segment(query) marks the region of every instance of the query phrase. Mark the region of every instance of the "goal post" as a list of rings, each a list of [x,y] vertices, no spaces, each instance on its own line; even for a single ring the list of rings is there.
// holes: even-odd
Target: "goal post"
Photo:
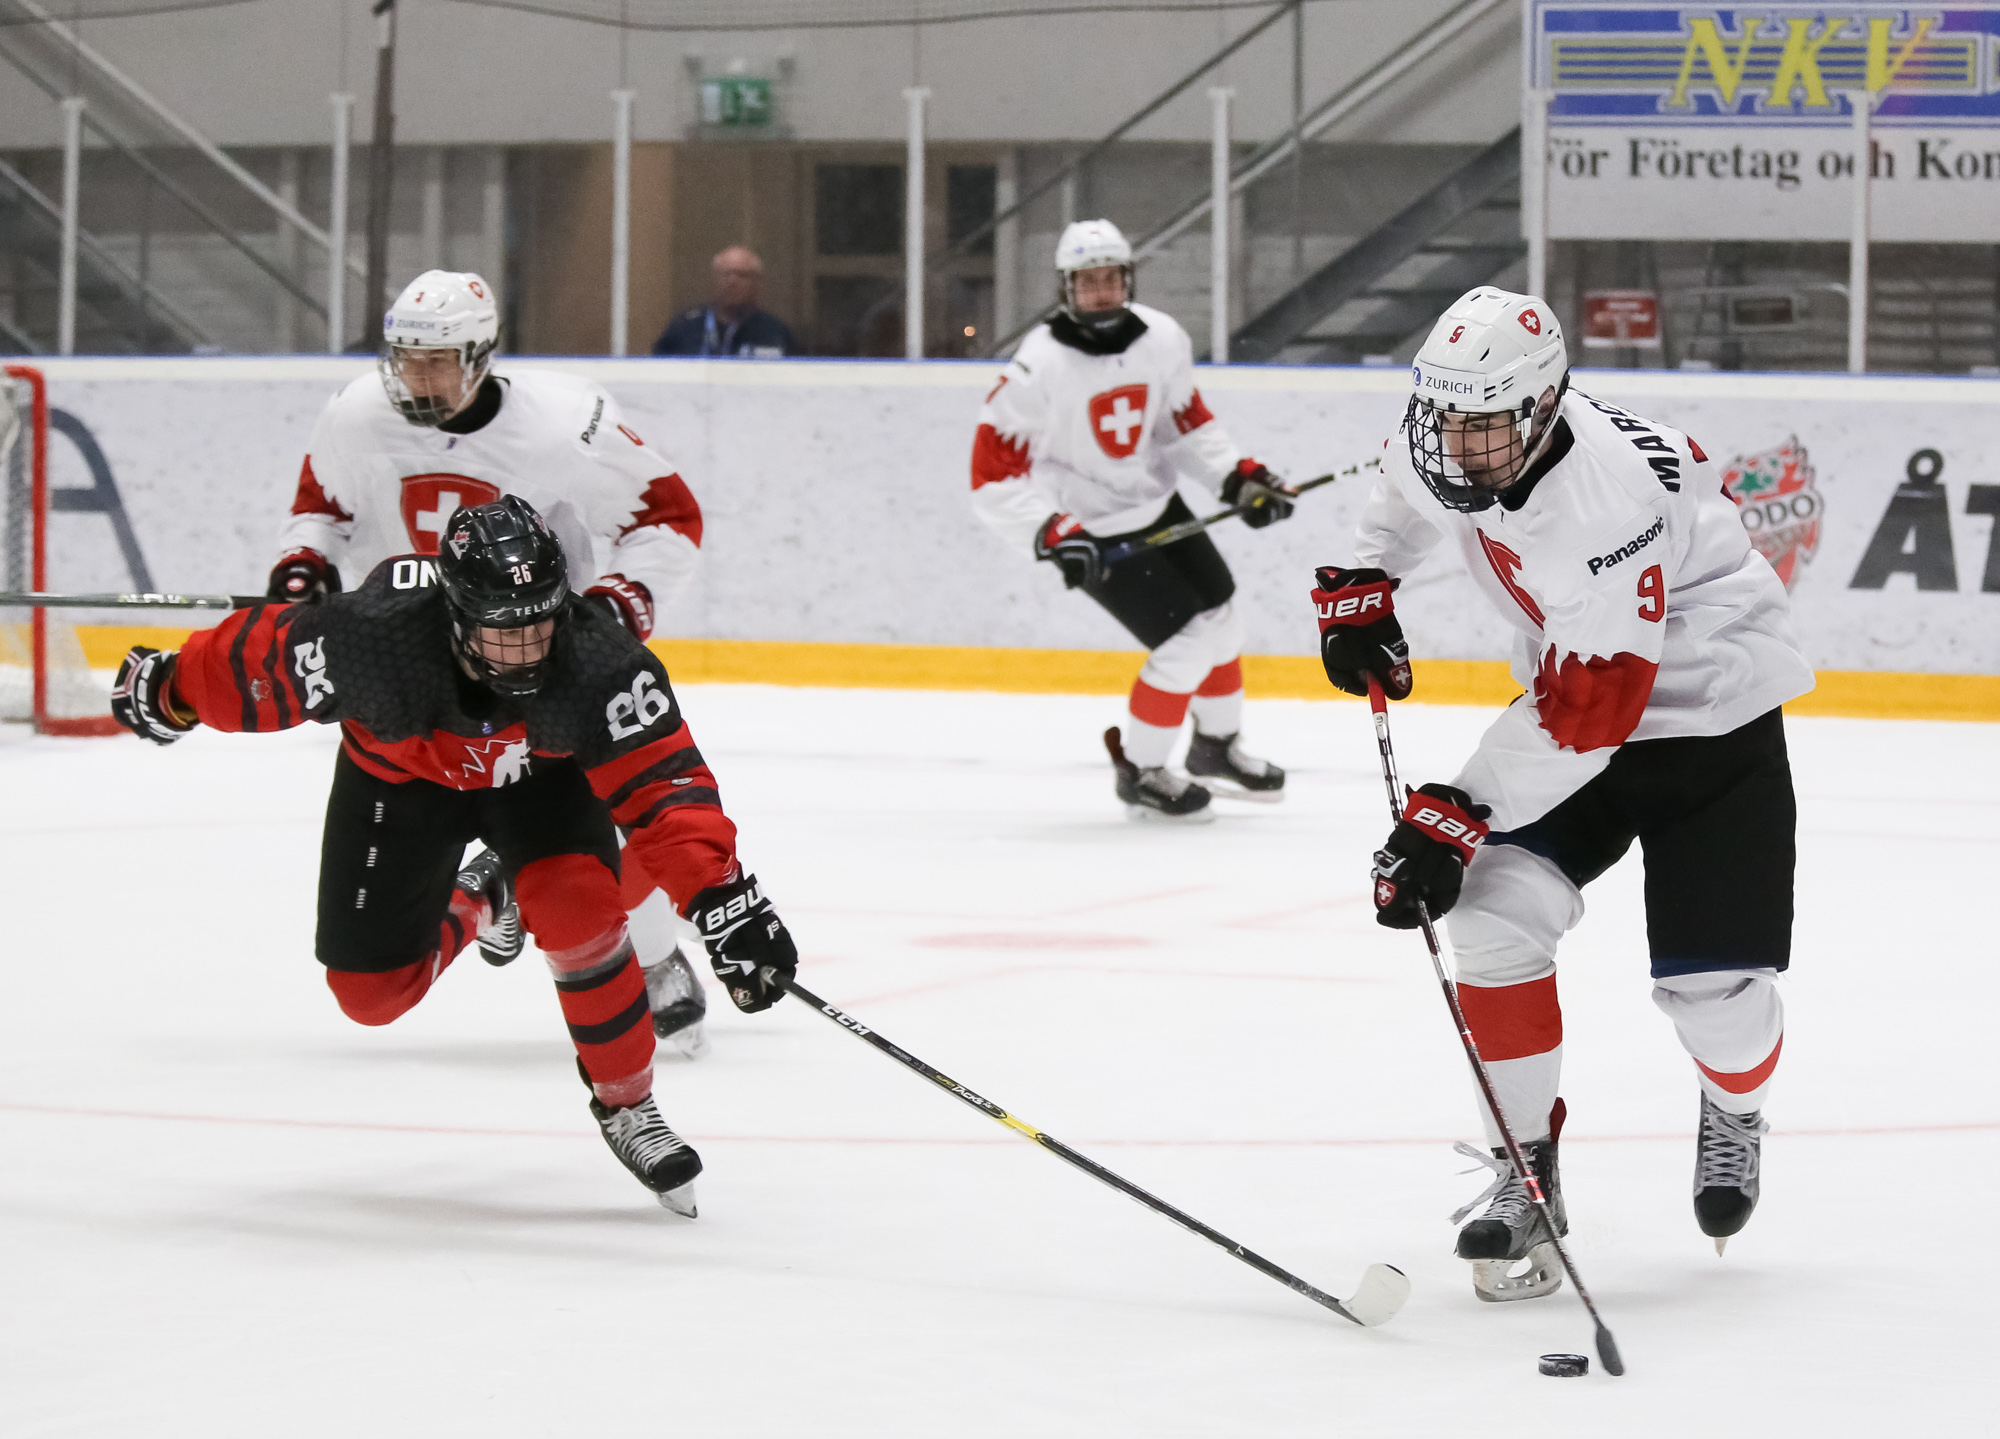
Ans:
[[[110,673],[92,668],[76,629],[77,616],[62,610],[0,611],[0,719],[31,721],[39,733],[72,736],[107,736],[123,732],[108,712]],[[0,476],[4,476],[5,587],[10,590],[50,588],[50,544],[49,409],[45,376],[33,366],[8,364],[0,390]]]

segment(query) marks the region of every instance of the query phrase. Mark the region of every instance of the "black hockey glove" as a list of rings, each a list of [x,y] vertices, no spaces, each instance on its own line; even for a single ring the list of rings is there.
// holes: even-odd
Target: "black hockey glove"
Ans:
[[[1368,693],[1366,676],[1374,674],[1391,700],[1407,699],[1413,686],[1408,647],[1394,612],[1393,592],[1399,583],[1377,568],[1349,569],[1322,566],[1315,571],[1316,583],[1312,596],[1318,618],[1323,665],[1333,686],[1364,699]]]
[[[1265,466],[1253,459],[1242,459],[1224,482],[1219,496],[1225,506],[1244,509],[1240,519],[1251,528],[1258,529],[1290,518],[1296,506],[1290,494]]]
[[[642,643],[651,637],[654,620],[654,606],[649,588],[641,583],[629,580],[619,573],[605,576],[585,591],[585,598],[600,604]]]
[[[1061,569],[1066,587],[1072,589],[1095,584],[1101,578],[1105,569],[1102,552],[1096,539],[1083,531],[1080,522],[1068,514],[1054,514],[1047,519],[1037,534],[1034,547],[1036,559],[1052,561]]]
[[[326,558],[315,550],[301,548],[287,553],[271,571],[267,586],[267,598],[284,603],[312,603],[341,589],[338,572]]]
[[[1410,795],[1402,817],[1373,861],[1373,894],[1378,924],[1394,929],[1419,928],[1418,903],[1423,902],[1433,919],[1444,917],[1459,900],[1464,871],[1488,833],[1489,806],[1474,804],[1466,792],[1447,785],[1426,784]]]
[[[173,743],[199,722],[196,718],[175,708],[168,690],[176,666],[177,651],[162,652],[143,646],[134,646],[121,662],[110,698],[111,712],[117,721],[141,737],[163,745]]]
[[[761,891],[754,875],[745,875],[733,882],[706,888],[694,897],[687,916],[696,925],[709,952],[712,968],[739,1009],[750,1014],[770,1008],[786,993],[785,986],[796,977],[798,955],[793,939]]]

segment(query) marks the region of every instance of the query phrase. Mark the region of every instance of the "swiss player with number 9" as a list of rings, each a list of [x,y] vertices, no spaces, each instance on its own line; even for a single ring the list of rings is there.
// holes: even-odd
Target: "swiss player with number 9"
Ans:
[[[344,735],[326,815],[316,951],[341,1009],[361,1024],[387,1024],[415,1005],[469,942],[511,958],[520,938],[496,932],[514,905],[549,963],[597,1120],[612,1151],[668,1208],[691,1215],[699,1158],[663,1122],[651,1099],[654,1032],[620,897],[621,854],[614,825],[630,827],[627,854],[688,899],[681,911],[703,931],[716,970],[742,1010],[769,1008],[796,970],[796,948],[752,876],[742,873],[715,781],[688,732],[662,665],[610,612],[571,593],[561,545],[526,500],[513,496],[451,516],[436,560],[410,555],[381,563],[358,589],[311,604],[243,609],[171,655],[135,648],[120,673],[113,712],[142,736],[167,744],[199,722],[225,731],[275,731],[309,720],[339,724]],[[474,839],[490,845],[492,857],[460,873],[460,856]]]
[[[1783,1023],[1775,979],[1790,963],[1795,808],[1780,706],[1814,686],[1793,634],[1783,585],[1753,547],[1702,448],[1685,434],[1572,389],[1561,331],[1545,300],[1484,287],[1466,294],[1441,318],[1416,358],[1410,404],[1356,535],[1354,568],[1321,568],[1315,592],[1328,677],[1341,688],[1364,694],[1371,676],[1393,700],[1413,693],[1407,646],[1393,612],[1394,585],[1442,541],[1454,547],[1471,580],[1517,633],[1514,678],[1528,691],[1499,716],[1454,781],[1418,788],[1376,860],[1372,887],[1381,924],[1415,928],[1419,901],[1449,922],[1460,1001],[1508,1119],[1562,1228],[1556,1149],[1565,1108],[1558,1095],[1563,1030],[1556,990],[1556,945],[1583,914],[1581,890],[1639,842],[1643,853],[1653,997],[1695,1062],[1701,1097],[1694,1190],[1697,1222],[1718,1246],[1744,1226],[1758,1198],[1763,1103],[1778,1059]],[[1455,1218],[1492,1201],[1458,1236],[1480,1298],[1505,1301],[1551,1292],[1560,1280],[1547,1234],[1488,1117],[1494,1184]]]

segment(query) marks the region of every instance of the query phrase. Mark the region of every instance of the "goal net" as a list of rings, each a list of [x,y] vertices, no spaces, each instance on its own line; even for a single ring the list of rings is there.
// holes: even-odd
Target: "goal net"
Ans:
[[[91,624],[89,611],[37,610],[0,606],[0,720],[32,722],[42,733],[65,735],[109,735],[121,732],[107,710],[117,657],[87,651],[97,636],[77,626]],[[61,548],[51,544],[48,409],[43,375],[32,367],[8,365],[0,376],[0,573],[6,591],[63,590]]]

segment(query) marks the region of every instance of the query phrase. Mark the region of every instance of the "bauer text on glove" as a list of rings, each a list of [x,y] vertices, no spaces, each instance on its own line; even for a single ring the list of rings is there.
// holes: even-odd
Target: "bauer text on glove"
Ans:
[[[176,651],[161,652],[144,646],[134,646],[122,660],[111,692],[110,703],[113,718],[139,736],[163,745],[173,743],[198,723],[197,717],[176,705],[171,688],[177,657]]]
[[[751,1014],[775,1005],[796,975],[798,955],[793,939],[764,895],[754,875],[745,875],[734,881],[705,888],[693,898],[687,917],[696,925],[709,952],[712,967],[738,1009]]]
[[[1466,792],[1443,784],[1426,784],[1410,795],[1402,816],[1383,847],[1374,855],[1373,896],[1379,925],[1395,929],[1411,929],[1419,926],[1418,905],[1422,904],[1433,918],[1442,918],[1458,901],[1465,869],[1488,834],[1489,807],[1473,803]]]
[[[1319,567],[1315,572],[1316,584],[1312,594],[1319,628],[1323,666],[1332,685],[1359,698],[1368,695],[1367,675],[1374,674],[1391,700],[1407,699],[1413,687],[1408,646],[1394,611],[1393,592],[1399,583],[1378,568]]]

